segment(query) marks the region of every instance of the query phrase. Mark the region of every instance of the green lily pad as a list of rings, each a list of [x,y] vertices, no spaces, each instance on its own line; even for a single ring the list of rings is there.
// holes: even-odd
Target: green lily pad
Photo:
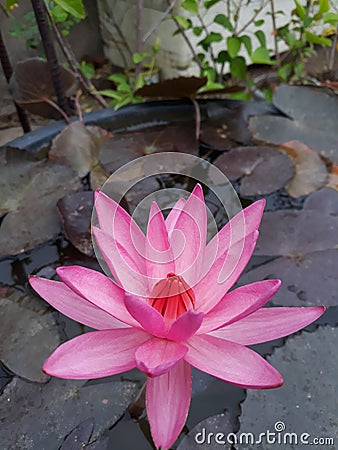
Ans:
[[[264,390],[249,390],[242,406],[242,413],[240,417],[240,429],[237,435],[239,440],[241,433],[252,433],[255,439],[259,438],[259,433],[275,432],[275,442],[268,442],[265,435],[261,439],[261,443],[247,443],[243,440],[241,445],[234,446],[238,449],[273,450],[279,447],[285,450],[291,450],[306,447],[334,450],[338,439],[337,398],[338,380],[336,371],[338,363],[337,343],[338,333],[337,328],[323,327],[312,333],[304,332],[288,339],[284,346],[276,349],[273,355],[268,358],[269,362],[280,371],[284,379],[284,385],[278,389]],[[331,443],[322,441],[322,445],[315,445],[314,438],[332,438]],[[301,434],[308,444],[301,444]],[[277,438],[282,442],[279,446]],[[294,433],[291,437],[288,433]]]

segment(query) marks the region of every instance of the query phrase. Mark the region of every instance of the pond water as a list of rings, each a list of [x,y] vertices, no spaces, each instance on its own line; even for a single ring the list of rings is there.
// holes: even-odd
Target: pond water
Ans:
[[[101,149],[100,160],[104,169],[110,173],[137,157],[158,152],[181,152],[203,157],[225,171],[233,168],[232,183],[244,207],[262,197],[266,198],[266,217],[275,227],[276,254],[269,250],[269,229],[263,222],[262,242],[238,283],[259,279],[281,277],[285,286],[288,306],[308,306],[327,303],[328,310],[317,322],[293,337],[253,346],[259,353],[279,362],[290,359],[291,363],[283,367],[286,381],[280,398],[265,396],[253,398],[245,390],[216,379],[197,370],[193,370],[193,395],[188,419],[180,439],[173,447],[179,450],[221,448],[245,448],[239,445],[197,444],[193,436],[204,427],[211,432],[239,432],[242,413],[246,431],[265,431],[263,418],[259,423],[252,405],[256,402],[269,409],[270,401],[279,401],[267,426],[273,429],[274,423],[281,419],[288,424],[284,411],[294,407],[288,389],[297,381],[300,392],[306,391],[306,396],[297,398],[301,408],[309,408],[309,416],[319,410],[316,425],[307,433],[338,438],[337,401],[329,393],[337,388],[337,377],[333,377],[332,364],[336,364],[336,355],[330,353],[328,358],[321,350],[321,343],[326,343],[329,350],[335,336],[331,332],[338,324],[337,293],[332,289],[337,279],[335,271],[338,250],[334,236],[338,230],[336,203],[338,193],[329,188],[295,198],[288,193],[287,187],[295,169],[284,152],[277,161],[268,153],[253,155],[250,168],[245,167],[249,156],[236,157],[237,165],[227,158],[234,148],[257,148],[246,123],[250,115],[277,114],[276,110],[264,104],[210,102],[201,105],[202,119],[200,142],[195,140],[195,125],[189,105],[190,113],[167,110],[156,118],[156,124],[143,114],[143,119],[131,117],[128,128],[104,118],[101,124],[115,134],[114,139],[108,140]],[[17,255],[3,256],[0,261],[1,317],[13,320],[11,338],[2,336],[0,375],[0,416],[2,424],[1,448],[75,449],[78,441],[90,442],[85,449],[154,449],[144,410],[140,411],[138,419],[132,419],[126,407],[140,391],[145,378],[136,370],[116,376],[81,384],[60,384],[58,380],[43,379],[38,373],[43,360],[58,343],[89,330],[54,311],[33,295],[27,283],[27,275],[34,274],[48,278],[56,278],[56,266],[77,264],[101,270],[88,245],[87,255],[75,248],[71,231],[67,239],[61,229],[50,239]],[[159,177],[151,177],[136,186],[124,197],[131,213],[143,197],[161,188],[174,187],[191,190],[191,179],[170,174]],[[216,196],[206,189],[206,201],[219,229],[227,222],[228,218]],[[289,236],[280,224],[276,226],[273,214],[279,211],[292,211]],[[48,333],[32,343],[28,330],[34,324],[48,328]],[[322,295],[316,297],[303,288],[305,282],[321,284]],[[302,240],[304,223],[314,227],[312,237],[317,244]],[[294,413],[293,431],[301,433],[308,423]],[[287,240],[303,255],[296,262],[285,248]],[[311,364],[311,378],[302,378],[297,368],[293,378],[292,367],[303,367],[305,372]],[[319,265],[328,260],[332,262],[323,274],[316,267],[312,273],[308,264]],[[314,386],[316,378],[321,371],[323,387],[317,396]],[[305,350],[299,355],[293,351],[297,338]],[[87,176],[82,178],[82,189],[88,190],[91,179]],[[313,224],[305,221],[309,212],[316,219]],[[41,339],[46,339],[47,349],[40,351]],[[255,172],[263,160],[265,165],[255,178]],[[272,305],[284,306],[283,299],[279,298]],[[88,226],[91,217],[88,213],[83,219]],[[79,231],[89,240],[88,229]],[[29,149],[37,154],[43,139],[37,147]],[[62,212],[64,224],[68,225],[66,212]],[[62,402],[55,398],[66,392]],[[324,399],[329,402],[324,410],[322,403]],[[307,341],[307,335],[319,337]],[[292,266],[293,275],[286,269]],[[75,428],[75,433],[64,439]],[[266,444],[264,449],[275,448]],[[299,277],[292,277],[299,270]],[[7,350],[13,345],[13,353]],[[268,420],[268,412],[262,414]],[[325,448],[337,448],[329,444]],[[326,418],[331,425],[325,426]],[[295,447],[285,445],[283,449]]]

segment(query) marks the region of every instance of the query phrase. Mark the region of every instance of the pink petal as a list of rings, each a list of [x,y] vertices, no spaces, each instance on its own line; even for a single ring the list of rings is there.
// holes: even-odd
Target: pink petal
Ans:
[[[129,312],[133,317],[144,329],[146,331],[155,336],[162,338],[166,337],[167,333],[164,318],[156,309],[149,305],[145,299],[141,299],[137,297],[127,295],[125,298],[125,306]]]
[[[149,292],[148,280],[145,271],[141,273],[137,265],[127,250],[123,247],[106,233],[99,228],[93,227],[92,231],[98,246],[106,262],[114,277],[116,277],[119,282],[125,290],[131,294],[142,296],[148,296]]]
[[[169,233],[171,233],[174,228],[177,221],[186,202],[185,198],[180,198],[173,207],[167,217],[165,221],[168,232]]]
[[[255,202],[234,216],[210,241],[207,246],[205,254],[205,264],[207,268],[211,267],[216,259],[217,259],[228,252],[230,247],[234,245],[238,242],[243,241],[245,237],[251,235],[253,232],[258,230],[266,202],[264,198]]]
[[[105,311],[91,303],[74,292],[63,283],[33,276],[29,276],[29,280],[30,284],[35,291],[52,306],[63,314],[78,322],[93,328],[101,330],[106,329],[122,328],[129,327],[124,323],[120,322]]]
[[[125,307],[124,300],[125,295],[124,291],[109,278],[103,274],[94,270],[79,266],[65,266],[57,268],[57,273],[60,278],[70,289],[96,306],[107,312],[119,320],[129,325],[134,326],[138,324],[128,312]]]
[[[250,235],[245,237],[243,241],[239,241],[230,249],[228,254],[226,253],[217,259],[208,274],[194,287],[194,291],[196,299],[196,311],[207,313],[213,309],[235,283],[251,258],[253,252],[259,235],[257,230]],[[229,273],[226,278],[220,281],[220,273]]]
[[[100,228],[105,232],[112,237],[122,246],[135,262],[141,273],[144,273],[145,268],[143,255],[144,255],[145,236],[130,215],[117,203],[102,192],[100,191],[95,191],[95,207]]]
[[[210,333],[210,334],[219,338],[229,340],[244,345],[251,345],[269,341],[286,336],[299,330],[313,322],[324,313],[325,307],[320,306],[318,307],[305,307],[297,308],[295,307],[263,308],[240,320]]]
[[[183,314],[179,317],[176,320],[172,325],[168,333],[167,338],[174,341],[182,341],[187,339],[196,333],[199,329],[202,323],[204,315],[203,313],[196,314],[193,310],[189,310]]]
[[[166,277],[168,273],[175,272],[174,256],[170,247],[167,229],[162,213],[157,204],[153,201],[150,212],[147,231],[146,252],[146,269],[150,284],[150,289],[157,281]]]
[[[242,319],[265,305],[278,290],[281,284],[280,280],[266,280],[257,282],[240,287],[226,294],[223,298],[205,317],[202,325],[197,334],[202,334],[220,327]]]
[[[61,378],[82,379],[98,378],[120,373],[136,367],[135,354],[136,349],[150,338],[148,334],[136,329],[121,329],[119,330],[112,330],[91,332],[76,337],[58,347],[44,363],[43,369],[47,374]]]
[[[195,188],[187,200],[176,222],[170,237],[170,241],[173,251],[175,259],[175,273],[183,276],[189,285],[193,287],[200,274],[206,243],[206,236],[207,222],[206,207],[204,201],[203,192],[201,187],[198,183]],[[185,239],[184,247],[182,249],[182,233]]]
[[[178,362],[184,358],[188,350],[184,345],[164,339],[153,338],[142,345],[136,350],[135,355],[136,363],[139,370],[143,372],[148,376],[155,377],[162,375],[172,369]]]
[[[160,376],[147,379],[146,394],[146,404],[148,419],[150,423],[151,432],[156,448],[161,448],[161,450],[168,450],[178,437],[185,423],[188,413],[190,402],[192,381],[191,368],[187,363],[181,361],[168,372]]]
[[[208,335],[201,335],[192,337],[184,344],[188,346],[189,350],[184,360],[198,369],[235,385],[246,388],[264,389],[282,386],[283,380],[279,372],[260,356],[253,351],[239,344],[221,339]]]

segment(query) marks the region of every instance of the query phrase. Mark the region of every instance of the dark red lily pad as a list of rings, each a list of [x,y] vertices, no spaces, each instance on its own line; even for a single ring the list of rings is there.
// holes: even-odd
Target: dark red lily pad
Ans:
[[[85,126],[81,121],[76,121],[65,127],[59,135],[54,140],[49,155],[49,159],[59,163],[68,165],[82,177],[86,175],[94,168],[99,165],[99,155],[100,149],[106,141],[112,137],[111,133],[102,128],[94,126]]]
[[[242,405],[242,413],[240,417],[240,429],[237,434],[238,440],[242,433],[252,434],[255,440],[261,436],[261,443],[244,441],[235,448],[240,449],[274,450],[279,447],[288,450],[304,447],[324,448],[330,450],[335,450],[338,437],[337,406],[337,398],[338,380],[336,370],[338,364],[337,341],[338,335],[337,328],[326,327],[319,328],[313,333],[304,332],[288,339],[284,346],[276,349],[274,353],[268,360],[282,375],[284,379],[284,385],[278,389],[262,390],[249,390],[245,401]],[[262,437],[261,433],[268,432],[275,433],[275,439],[273,443],[267,440],[266,435]],[[322,445],[312,445],[314,438],[331,438],[331,442],[322,440]],[[301,435],[309,442],[301,444]],[[296,444],[295,435],[291,436],[286,433],[295,433],[298,440]],[[279,438],[282,445],[276,445]]]
[[[71,194],[61,199],[57,202],[57,207],[61,217],[66,236],[75,247],[81,252],[92,257],[94,253],[91,236],[91,220],[94,202],[94,193],[91,191],[83,191],[73,194]]]
[[[306,201],[303,210],[285,210],[264,213],[260,231],[260,235],[255,252],[256,255],[275,256],[281,256],[272,261],[255,268],[240,278],[240,285],[263,279],[278,278],[282,280],[282,286],[270,303],[281,305],[302,306],[323,304],[327,306],[334,306],[338,304],[337,291],[338,243],[338,216],[337,212],[338,192],[328,189],[311,194]]]
[[[240,194],[243,196],[248,196],[268,194],[283,187],[288,183],[294,172],[293,165],[289,157],[282,152],[272,147],[238,147],[227,153],[221,155],[214,163],[230,180],[235,180],[241,177]]]
[[[300,141],[336,164],[338,163],[338,138],[336,122],[336,118],[338,114],[338,97],[324,89],[310,87],[282,85],[275,90],[273,101],[274,105],[289,117],[275,116],[268,116],[252,117],[249,123],[249,127],[255,140],[260,143],[267,143],[281,145],[285,142],[293,140]]]
[[[199,448],[204,449],[218,450],[221,448],[225,450],[231,450],[231,444],[228,443],[226,439],[228,434],[233,432],[229,413],[227,412],[210,417],[197,424],[180,442],[176,450],[195,450]]]
[[[126,135],[115,135],[114,140],[108,141],[101,150],[100,155],[100,160],[103,166],[108,172],[112,173],[119,168],[133,160],[142,156],[154,153],[163,152],[180,152],[198,155],[198,145],[195,136],[195,129],[193,124],[186,125],[173,125],[163,126],[146,130],[130,132]]]
[[[56,101],[54,87],[48,63],[41,58],[35,57],[29,58],[16,64],[10,83],[11,92],[15,101],[31,112],[48,118],[59,119],[63,116],[51,104]],[[78,84],[77,78],[73,72],[63,66],[59,66],[62,84],[67,97],[70,97],[75,94]]]
[[[75,192],[83,188],[80,180],[71,168],[55,164],[49,161],[33,161],[25,158],[25,152],[21,150],[10,149],[11,158],[0,164],[0,185],[4,185],[4,196],[0,195],[0,210],[8,213],[1,222],[0,231],[0,257],[10,255],[17,254],[30,249],[56,236],[62,229],[55,205],[59,199],[69,193]],[[18,167],[19,177],[15,176],[15,169]],[[22,158],[20,161],[20,153]]]
[[[0,397],[0,416],[2,420],[1,426],[0,445],[1,449],[19,448],[32,450],[39,449],[58,449],[66,436],[80,423],[89,418],[96,417],[92,439],[96,439],[117,422],[137,392],[137,384],[129,381],[115,381],[92,384],[82,380],[69,380],[53,378],[46,384],[28,383],[16,377],[11,383],[6,386],[3,393]]]
[[[52,312],[46,304],[31,296],[27,295],[16,289],[12,288],[3,289],[0,295],[0,315],[1,319],[0,338],[0,358],[7,367],[13,372],[28,380],[42,383],[47,381],[50,377],[42,372],[42,365],[45,360],[60,342],[57,326]]]

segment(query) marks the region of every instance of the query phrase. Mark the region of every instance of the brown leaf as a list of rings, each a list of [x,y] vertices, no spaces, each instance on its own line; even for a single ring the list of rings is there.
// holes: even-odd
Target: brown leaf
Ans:
[[[280,148],[288,154],[293,159],[295,166],[295,173],[294,175],[286,187],[287,192],[293,197],[295,198],[306,195],[323,187],[327,179],[327,170],[325,164],[316,152],[301,142],[295,140],[284,143]]]
[[[136,91],[135,95],[145,97],[180,98],[189,98],[195,95],[200,88],[205,85],[207,81],[206,77],[181,77],[173,79],[165,80],[158,83],[154,83],[149,85],[146,85]]]

